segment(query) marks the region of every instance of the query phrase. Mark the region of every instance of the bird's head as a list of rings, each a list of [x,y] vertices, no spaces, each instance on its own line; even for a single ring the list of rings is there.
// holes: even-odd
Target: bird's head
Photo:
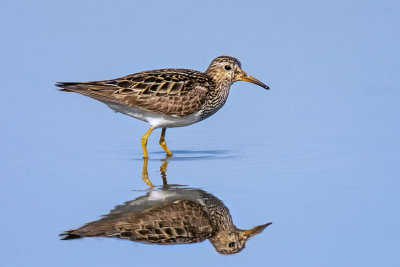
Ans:
[[[251,237],[262,232],[264,229],[272,223],[268,223],[266,224],[257,226],[251,229],[247,230],[233,229],[235,230],[225,230],[217,232],[214,236],[209,239],[212,244],[217,251],[222,254],[232,254],[240,252],[245,246],[246,241]]]
[[[209,66],[205,73],[212,77],[214,81],[231,84],[237,81],[245,81],[253,83],[262,87],[268,90],[269,88],[268,86],[242,70],[240,61],[234,57],[226,56],[219,56],[212,61]]]

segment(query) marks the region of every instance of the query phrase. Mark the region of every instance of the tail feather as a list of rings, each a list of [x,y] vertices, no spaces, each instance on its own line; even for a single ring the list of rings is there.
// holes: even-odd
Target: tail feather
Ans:
[[[75,85],[82,84],[81,82],[57,82],[55,85],[55,86],[65,88],[63,87]]]
[[[68,91],[72,92],[73,91],[82,90],[98,85],[94,82],[58,82],[54,85],[61,88],[60,91]]]
[[[76,82],[58,82],[54,85],[63,89],[60,89],[60,91],[65,91],[70,92],[74,91],[71,89],[76,89],[80,86],[78,85],[82,85],[82,83]]]
[[[89,82],[58,82],[54,85],[61,88],[60,91],[69,92],[75,92],[80,94],[85,95],[100,101],[105,102],[116,102],[116,98],[112,98],[109,96],[113,95],[116,89],[112,84],[105,84],[104,81],[93,81]]]
[[[59,235],[62,239],[63,240],[75,239],[87,237],[106,236],[111,236],[115,234],[115,228],[113,223],[109,223],[109,222],[110,221],[101,219],[98,221],[96,221],[88,223],[79,228],[73,230],[69,230],[64,232]]]
[[[71,231],[67,231],[59,235],[61,238],[62,236],[61,240],[78,239],[84,237],[78,234],[72,233],[75,231],[73,230],[69,230]]]

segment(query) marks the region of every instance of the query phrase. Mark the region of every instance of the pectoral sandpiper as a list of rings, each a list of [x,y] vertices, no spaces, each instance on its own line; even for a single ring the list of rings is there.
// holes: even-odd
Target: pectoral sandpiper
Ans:
[[[141,72],[109,80],[82,82],[60,82],[56,84],[63,91],[74,92],[91,97],[108,105],[113,110],[150,123],[150,127],[141,139],[144,158],[148,158],[147,147],[147,140],[152,131],[156,128],[162,128],[159,144],[169,156],[173,155],[166,145],[165,138],[166,128],[187,126],[207,118],[212,115],[222,107],[226,101],[230,87],[235,81],[248,81],[269,90],[269,87],[263,83],[242,70],[240,61],[235,58],[227,56],[221,56],[214,59],[205,72],[186,69],[163,69]]]
[[[208,239],[220,254],[231,254],[239,252],[244,248],[247,240],[251,237],[262,232],[271,222],[246,230],[238,229],[233,223],[229,209],[216,197],[202,190],[176,187],[165,187],[159,189],[155,188],[145,195],[115,207],[110,213],[99,220],[90,222],[79,228],[67,231],[61,234],[64,240],[88,237],[111,237],[150,244],[168,245],[175,244],[187,244],[201,242]]]

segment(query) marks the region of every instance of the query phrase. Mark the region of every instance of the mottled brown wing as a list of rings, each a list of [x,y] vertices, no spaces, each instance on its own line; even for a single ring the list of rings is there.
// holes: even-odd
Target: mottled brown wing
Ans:
[[[148,209],[141,213],[129,214],[125,214],[109,219],[105,218],[94,222],[89,223],[78,229],[69,231],[63,234],[67,237],[63,239],[70,239],[88,236],[94,236],[117,237],[123,239],[148,243],[165,244],[193,243],[202,241],[210,236],[213,231],[209,217],[201,205],[195,202],[187,200],[181,200],[164,204]]]
[[[161,113],[177,117],[186,116],[198,110],[206,100],[207,92],[212,85],[212,81],[202,73],[197,71],[185,69],[159,69],[161,70],[148,71],[137,73],[119,78],[110,80],[81,83],[58,83],[57,86],[64,88],[64,90],[76,92],[91,97],[100,101],[137,107],[150,112]]]

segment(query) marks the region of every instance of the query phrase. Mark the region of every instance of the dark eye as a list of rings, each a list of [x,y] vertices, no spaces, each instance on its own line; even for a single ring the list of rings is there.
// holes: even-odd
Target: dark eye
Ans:
[[[227,70],[227,71],[231,70],[231,66],[227,65],[225,66],[225,70]]]
[[[227,245],[231,248],[233,248],[235,246],[235,242],[232,242]]]

